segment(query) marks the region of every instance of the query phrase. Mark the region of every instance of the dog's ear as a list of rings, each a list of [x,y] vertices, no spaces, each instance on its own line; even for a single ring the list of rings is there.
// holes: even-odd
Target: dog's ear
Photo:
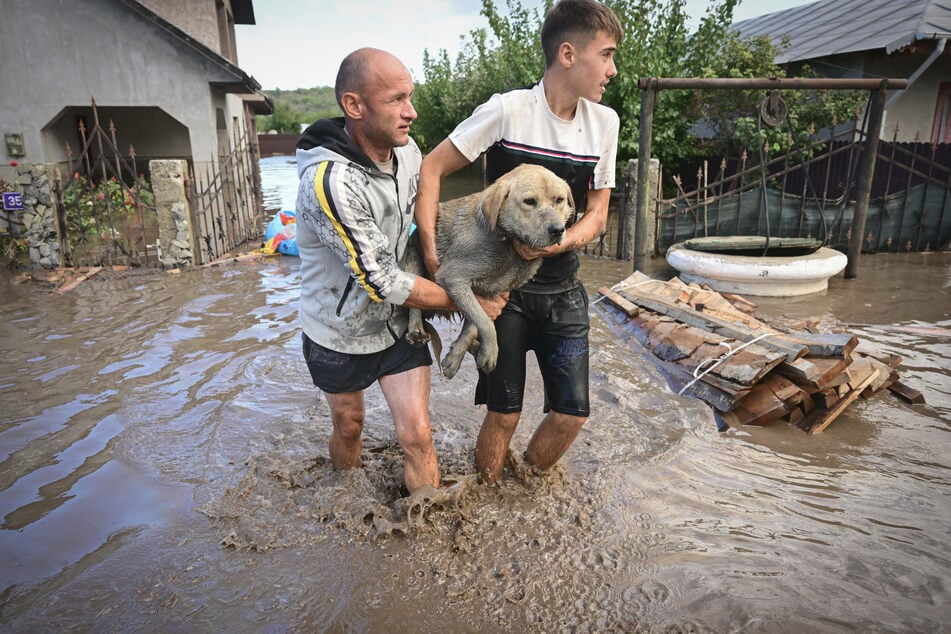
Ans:
[[[568,204],[572,211],[576,210],[575,204],[572,193],[571,187],[565,181],[564,187],[566,193]]]
[[[510,184],[509,179],[501,178],[484,191],[480,207],[491,232],[495,232],[499,213],[505,200],[508,196],[510,191]]]

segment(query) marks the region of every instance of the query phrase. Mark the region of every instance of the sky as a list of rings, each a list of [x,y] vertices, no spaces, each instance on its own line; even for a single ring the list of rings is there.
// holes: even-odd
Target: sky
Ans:
[[[256,25],[235,25],[239,66],[258,81],[264,90],[306,88],[333,85],[339,64],[346,54],[365,45],[387,50],[402,59],[418,82],[423,79],[423,53],[427,48],[432,56],[444,48],[454,60],[462,38],[477,28],[489,27],[481,13],[482,0],[254,0],[253,5]],[[742,0],[734,12],[734,22],[808,3],[815,0]],[[686,11],[695,27],[711,4],[708,0],[686,0]],[[531,9],[544,6],[543,0],[521,0],[521,6]],[[496,0],[496,6],[503,10],[507,6],[505,0]]]

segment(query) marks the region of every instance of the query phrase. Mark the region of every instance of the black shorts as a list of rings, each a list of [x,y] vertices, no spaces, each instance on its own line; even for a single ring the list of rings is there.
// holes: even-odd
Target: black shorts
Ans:
[[[428,346],[417,346],[410,343],[404,337],[388,348],[378,353],[362,354],[351,354],[336,352],[313,342],[306,334],[302,334],[303,354],[312,378],[314,385],[326,393],[354,392],[366,389],[381,377],[396,374],[432,364],[432,359]]]
[[[479,371],[479,381],[476,391],[475,404],[486,404],[488,410],[499,413],[514,413],[522,410],[526,370],[526,355],[529,350],[534,351],[544,383],[545,399],[544,410],[586,418],[589,414],[589,334],[588,297],[583,285],[558,294],[535,294],[513,291],[502,313],[495,322],[499,345],[499,359],[495,369],[490,375]]]

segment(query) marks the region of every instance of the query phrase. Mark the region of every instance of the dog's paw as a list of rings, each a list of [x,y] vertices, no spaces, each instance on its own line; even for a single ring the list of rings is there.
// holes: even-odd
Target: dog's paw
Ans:
[[[428,344],[430,340],[430,336],[422,326],[418,328],[411,327],[407,332],[406,337],[407,341],[416,346],[422,347]]]
[[[490,373],[495,369],[498,358],[498,347],[486,345],[481,345],[475,355],[476,363],[481,370],[486,373]]]
[[[450,348],[450,351],[442,361],[440,365],[444,376],[448,379],[452,379],[459,370],[464,355],[457,353],[458,352]]]

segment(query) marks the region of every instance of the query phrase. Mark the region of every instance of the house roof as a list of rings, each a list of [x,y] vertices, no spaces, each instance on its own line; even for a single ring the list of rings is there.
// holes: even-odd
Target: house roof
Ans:
[[[255,20],[252,0],[232,0],[231,2],[232,14],[234,18],[235,24],[250,25],[255,25]]]
[[[176,26],[136,0],[119,0],[123,3],[153,22],[165,32],[169,34],[181,44],[190,48],[213,63],[219,70],[223,71],[222,75],[209,83],[228,93],[251,94],[257,93],[261,88],[260,84],[251,76],[217,52],[198,41]],[[249,12],[253,24],[253,12],[251,8],[251,0],[245,1],[236,1],[232,3],[233,11],[237,12],[240,5],[246,12],[243,17],[247,18]]]
[[[882,49],[889,53],[920,40],[937,40],[951,37],[951,0],[819,0],[812,3],[737,22],[731,25],[730,29],[738,32],[742,37],[769,36],[775,45],[780,45],[785,36],[789,36],[789,47],[781,51],[775,62],[780,63],[814,59],[837,54]]]

